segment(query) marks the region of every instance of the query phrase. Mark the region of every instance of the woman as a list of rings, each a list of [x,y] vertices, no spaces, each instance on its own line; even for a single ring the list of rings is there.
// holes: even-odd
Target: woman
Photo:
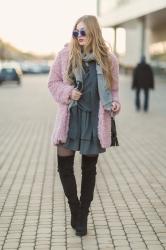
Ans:
[[[118,94],[118,65],[116,57],[111,53],[105,43],[96,16],[86,15],[78,19],[74,27],[72,35],[71,42],[62,49],[57,56],[50,71],[48,87],[54,99],[59,105],[55,128],[52,135],[52,143],[57,146],[58,169],[63,188],[68,201],[71,212],[71,225],[76,231],[76,235],[82,236],[87,234],[87,220],[89,209],[93,196],[95,184],[96,170],[96,166],[99,153],[103,153],[111,144],[111,113],[117,114],[120,110],[120,106]],[[73,168],[75,151],[80,151],[82,158],[81,166],[82,170],[81,193],[79,201],[77,194],[77,188]]]

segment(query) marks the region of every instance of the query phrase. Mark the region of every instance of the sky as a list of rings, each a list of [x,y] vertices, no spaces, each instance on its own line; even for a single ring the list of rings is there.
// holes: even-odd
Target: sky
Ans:
[[[0,0],[0,6],[1,10],[0,19],[0,38],[10,43],[20,49],[26,52],[32,52],[41,53],[45,54],[59,51],[64,45],[64,44],[70,40],[71,34],[75,21],[81,16],[85,14],[89,14],[96,15],[96,0]]]

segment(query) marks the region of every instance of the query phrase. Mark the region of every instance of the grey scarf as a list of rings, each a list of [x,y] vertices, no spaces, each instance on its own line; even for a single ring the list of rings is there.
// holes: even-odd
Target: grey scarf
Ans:
[[[101,66],[97,63],[96,62],[96,67],[98,87],[99,94],[100,100],[104,108],[104,109],[109,111],[111,110],[111,106],[112,100],[111,91],[108,89],[105,77],[104,78],[103,72]],[[82,76],[82,72],[79,68],[75,68],[73,72],[77,83],[77,81],[83,82]],[[85,63],[90,61],[95,60],[95,58],[93,54],[91,53],[83,57],[82,59]],[[77,105],[77,101],[71,101],[71,103],[69,105],[69,109],[74,106]]]

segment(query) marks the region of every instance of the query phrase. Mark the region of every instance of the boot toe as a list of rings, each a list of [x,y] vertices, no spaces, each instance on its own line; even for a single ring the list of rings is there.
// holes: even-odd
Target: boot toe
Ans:
[[[76,229],[76,235],[79,236],[83,236],[87,235],[87,230],[80,230]]]

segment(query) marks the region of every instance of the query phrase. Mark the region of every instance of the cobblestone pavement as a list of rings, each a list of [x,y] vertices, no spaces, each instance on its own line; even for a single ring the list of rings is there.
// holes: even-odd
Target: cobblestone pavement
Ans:
[[[116,119],[120,143],[120,147],[110,149],[105,153],[100,155],[98,164],[96,188],[88,222],[88,235],[84,237],[78,237],[70,226],[70,215],[68,206],[63,194],[61,184],[57,173],[56,150],[50,143],[50,139],[55,113],[54,103],[47,89],[47,76],[25,76],[21,88],[12,84],[6,84],[0,87],[0,198],[0,249],[6,250],[11,249],[29,250],[33,249],[70,250],[128,250],[133,249],[142,250],[146,249],[153,250],[166,249],[166,116],[166,86],[164,82],[157,78],[156,89],[150,94],[151,103],[149,113],[135,112],[134,103],[134,94],[130,89],[130,78],[122,76],[120,81],[122,106],[121,115]],[[76,153],[75,169],[78,187],[80,192],[80,154]]]

